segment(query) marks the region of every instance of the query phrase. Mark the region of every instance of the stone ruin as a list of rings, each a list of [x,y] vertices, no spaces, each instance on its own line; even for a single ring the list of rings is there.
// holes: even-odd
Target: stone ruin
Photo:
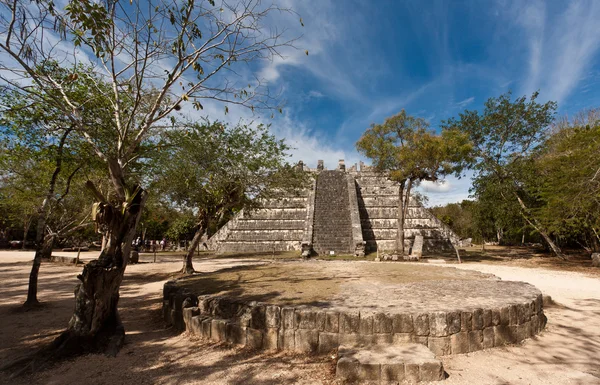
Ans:
[[[222,252],[265,252],[302,250],[303,255],[349,255],[364,256],[365,252],[395,250],[397,230],[397,212],[399,187],[385,176],[362,163],[347,168],[341,159],[336,170],[327,170],[319,159],[317,169],[312,169],[299,162],[299,167],[315,176],[310,187],[295,194],[283,194],[278,198],[265,201],[260,209],[249,212],[241,211],[207,241],[207,249]],[[411,197],[404,230],[405,250],[410,251],[416,236],[423,236],[422,251],[424,255],[442,251],[452,251],[452,244],[459,243],[459,237],[446,225]]]

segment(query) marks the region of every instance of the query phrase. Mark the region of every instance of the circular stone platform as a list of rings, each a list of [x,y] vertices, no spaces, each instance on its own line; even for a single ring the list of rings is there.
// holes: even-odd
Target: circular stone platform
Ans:
[[[339,347],[379,344],[419,343],[428,346],[436,355],[459,354],[519,342],[540,332],[547,321],[543,313],[541,292],[533,286],[522,282],[502,281],[493,276],[453,268],[405,263],[333,262],[279,262],[233,268],[165,283],[163,309],[165,318],[180,328],[216,341],[227,341],[259,348],[327,353]]]

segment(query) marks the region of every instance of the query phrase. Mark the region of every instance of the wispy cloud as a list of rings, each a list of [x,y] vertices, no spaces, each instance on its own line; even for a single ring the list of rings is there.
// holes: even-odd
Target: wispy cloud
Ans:
[[[476,98],[472,96],[456,103],[456,107],[463,108],[467,106],[472,103],[475,99]]]

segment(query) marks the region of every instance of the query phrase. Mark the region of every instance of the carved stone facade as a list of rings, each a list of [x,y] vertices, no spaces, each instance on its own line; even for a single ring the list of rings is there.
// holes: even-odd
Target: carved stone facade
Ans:
[[[222,252],[259,252],[301,250],[304,257],[313,254],[351,255],[362,256],[368,251],[395,250],[399,187],[384,176],[361,163],[360,168],[354,165],[348,169],[341,159],[336,170],[327,170],[320,160],[317,169],[311,169],[302,164],[303,169],[316,177],[310,188],[293,195],[283,195],[277,199],[265,201],[260,209],[249,212],[240,212],[207,241],[208,249]],[[457,243],[460,239],[443,223],[411,197],[404,229],[406,251],[409,252],[415,235],[422,235],[424,240],[423,255],[452,250],[452,243]]]

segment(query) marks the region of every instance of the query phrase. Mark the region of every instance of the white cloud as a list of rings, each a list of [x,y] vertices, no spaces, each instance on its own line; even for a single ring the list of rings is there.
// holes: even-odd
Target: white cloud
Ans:
[[[321,98],[325,96],[324,94],[320,92],[315,90],[311,90],[308,94],[309,97],[314,98]]]
[[[445,180],[438,182],[433,182],[425,181],[421,183],[417,190],[428,198],[427,206],[432,207],[430,206],[444,205],[450,203],[457,203],[469,198],[469,189],[471,186],[471,182],[472,172],[467,172],[465,177],[459,179],[453,176],[449,176]]]
[[[472,103],[475,99],[474,97],[470,97],[468,98],[456,103],[456,106],[460,108],[463,108]]]

